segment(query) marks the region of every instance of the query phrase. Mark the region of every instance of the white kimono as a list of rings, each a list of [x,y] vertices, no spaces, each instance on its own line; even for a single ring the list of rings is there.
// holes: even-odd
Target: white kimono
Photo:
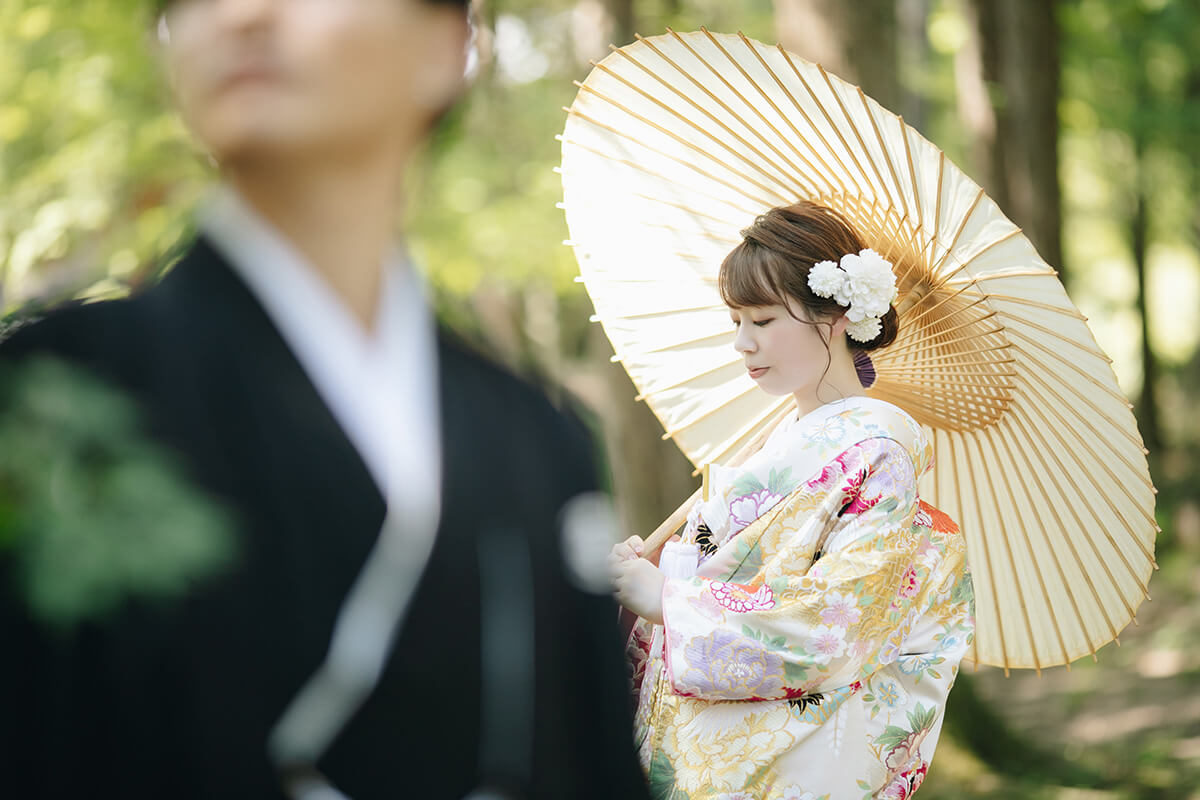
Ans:
[[[946,698],[973,633],[973,596],[962,537],[950,518],[918,500],[916,478],[931,466],[932,448],[916,422],[894,405],[868,398],[850,398],[820,408],[778,429],[760,452],[739,469],[712,469],[713,497],[694,508],[683,538],[702,549],[698,573],[690,578],[667,578],[663,595],[664,627],[639,621],[630,642],[638,694],[636,741],[655,798],[686,800],[764,798],[827,800],[909,797],[924,778],[940,730]]]

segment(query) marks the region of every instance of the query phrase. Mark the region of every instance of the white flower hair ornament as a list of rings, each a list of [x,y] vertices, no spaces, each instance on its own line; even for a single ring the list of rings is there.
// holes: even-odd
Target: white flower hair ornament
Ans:
[[[849,323],[846,329],[847,336],[859,342],[866,343],[876,338],[882,329],[881,320],[897,295],[896,280],[891,263],[869,247],[857,253],[843,255],[839,264],[832,261],[823,261],[814,265],[809,272],[808,284],[813,293],[820,297],[833,299],[840,305],[847,308],[846,315]]]

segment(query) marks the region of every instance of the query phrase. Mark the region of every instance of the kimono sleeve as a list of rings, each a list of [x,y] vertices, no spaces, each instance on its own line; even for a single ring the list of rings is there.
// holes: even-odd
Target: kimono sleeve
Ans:
[[[917,566],[916,554],[924,537],[913,523],[917,500],[915,471],[908,453],[892,439],[880,438],[857,443],[829,464],[836,472],[830,489],[828,467],[822,477],[822,490],[829,491],[824,508],[788,511],[795,518],[781,521],[800,538],[815,525],[827,525],[823,555],[807,569],[793,570],[779,560],[789,558],[789,547],[783,547],[766,562],[752,586],[727,583],[703,577],[667,581],[663,596],[666,670],[673,688],[679,694],[713,700],[786,699],[851,685],[896,659],[907,622],[917,613],[924,569]]]

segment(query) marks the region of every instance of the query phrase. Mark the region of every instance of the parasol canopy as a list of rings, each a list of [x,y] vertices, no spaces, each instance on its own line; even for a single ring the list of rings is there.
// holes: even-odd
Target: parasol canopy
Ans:
[[[920,482],[921,497],[955,517],[965,535],[975,583],[977,630],[970,661],[1010,668],[1064,665],[1116,639],[1147,594],[1155,538],[1154,497],[1142,440],[1110,364],[1052,270],[983,190],[919,133],[853,86],[799,57],[744,37],[700,31],[640,39],[597,63],[569,109],[562,142],[563,207],[584,282],[616,355],[665,430],[697,468],[728,461],[795,406],[790,397],[771,397],[757,389],[732,346],[734,330],[715,283],[720,264],[758,214],[803,198],[837,209],[872,247],[895,264],[901,332],[891,347],[871,352],[877,379],[866,393],[902,407],[924,427],[935,447],[936,465]]]

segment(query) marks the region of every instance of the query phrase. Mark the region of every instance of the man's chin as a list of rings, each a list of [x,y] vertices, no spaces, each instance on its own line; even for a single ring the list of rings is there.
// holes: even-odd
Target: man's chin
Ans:
[[[220,166],[233,168],[267,160],[297,156],[312,148],[312,144],[301,140],[287,132],[265,129],[232,131],[220,136],[201,138],[202,143]]]
[[[249,159],[299,152],[312,147],[312,136],[304,133],[304,126],[289,120],[287,114],[273,113],[268,102],[255,106],[245,103],[230,103],[205,124],[194,126],[193,133],[207,151],[222,165],[237,163]]]

